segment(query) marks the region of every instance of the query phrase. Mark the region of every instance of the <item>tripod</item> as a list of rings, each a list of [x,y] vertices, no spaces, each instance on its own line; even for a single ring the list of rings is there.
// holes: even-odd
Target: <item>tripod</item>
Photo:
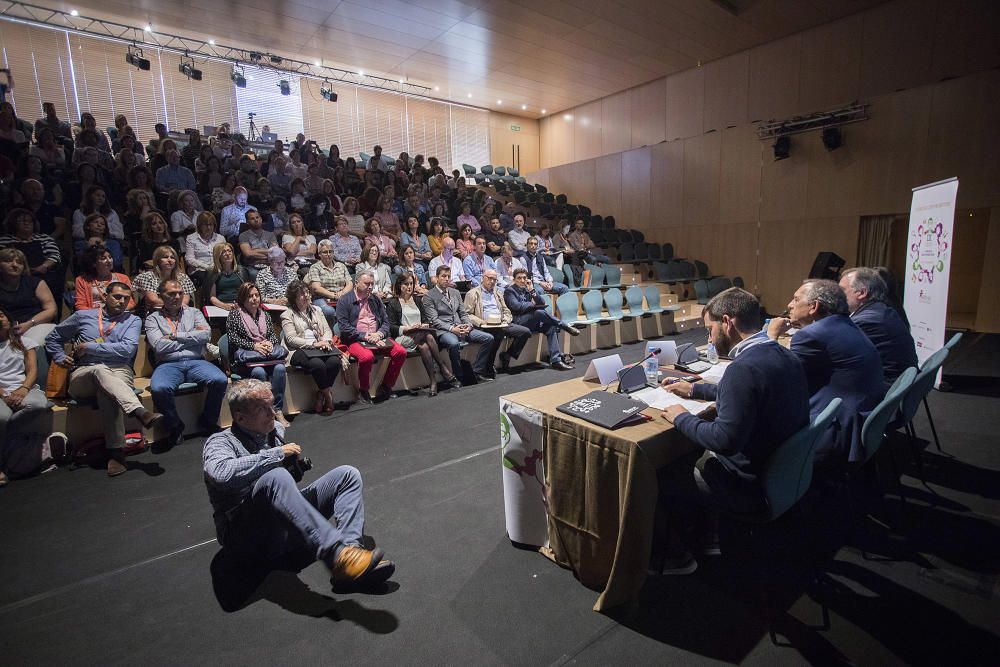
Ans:
[[[256,115],[253,111],[248,113],[249,120],[248,141],[261,141],[262,137],[254,121],[254,116]]]

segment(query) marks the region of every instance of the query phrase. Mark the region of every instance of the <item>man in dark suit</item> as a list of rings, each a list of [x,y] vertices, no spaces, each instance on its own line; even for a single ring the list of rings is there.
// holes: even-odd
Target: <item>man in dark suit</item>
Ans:
[[[881,358],[886,391],[906,368],[918,366],[914,341],[908,327],[888,303],[888,288],[876,269],[861,267],[844,272],[840,280],[840,286],[846,297],[851,319],[876,347]]]
[[[792,327],[799,329],[792,338],[790,349],[798,356],[806,372],[810,401],[810,417],[814,418],[836,397],[842,398],[843,405],[830,431],[822,436],[817,448],[817,466],[842,465],[850,461],[862,459],[861,427],[870,412],[884,397],[884,384],[881,360],[875,346],[850,319],[846,297],[838,284],[829,280],[807,280],[796,291],[788,305],[789,317],[771,319],[766,335],[774,339]]]
[[[453,373],[457,376],[461,375],[460,343],[463,339],[480,345],[473,367],[477,382],[492,382],[495,376],[492,356],[495,351],[493,347],[494,337],[487,332],[474,328],[470,319],[464,308],[460,293],[454,287],[448,287],[451,277],[451,268],[447,264],[436,267],[436,284],[423,299],[422,306],[425,320],[438,331],[438,344],[449,352]]]
[[[513,322],[533,332],[545,333],[549,347],[549,362],[552,367],[561,370],[569,370],[573,367],[569,357],[561,352],[558,335],[559,331],[563,330],[574,336],[581,334],[579,330],[555,318],[544,309],[545,302],[532,286],[527,270],[523,268],[518,268],[513,271],[513,283],[504,291],[504,300],[514,317]]]

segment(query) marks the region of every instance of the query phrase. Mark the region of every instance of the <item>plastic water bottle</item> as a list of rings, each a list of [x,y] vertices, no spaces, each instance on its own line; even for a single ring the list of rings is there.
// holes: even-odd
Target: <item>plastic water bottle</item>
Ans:
[[[648,383],[653,384],[657,384],[659,372],[659,364],[658,355],[654,354],[643,362],[644,369],[646,377]],[[646,355],[650,355],[653,348],[647,344]]]
[[[719,356],[716,348],[713,343],[709,343],[706,349],[706,360],[711,364],[717,364],[719,361]]]

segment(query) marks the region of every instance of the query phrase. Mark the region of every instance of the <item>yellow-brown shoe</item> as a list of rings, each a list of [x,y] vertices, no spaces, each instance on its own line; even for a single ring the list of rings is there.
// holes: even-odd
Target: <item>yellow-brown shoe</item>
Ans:
[[[128,471],[124,463],[113,457],[108,459],[107,468],[107,475],[110,477],[118,476]]]
[[[332,566],[332,579],[333,583],[356,581],[362,578],[381,561],[384,554],[380,548],[369,550],[359,546],[344,546],[340,551]]]

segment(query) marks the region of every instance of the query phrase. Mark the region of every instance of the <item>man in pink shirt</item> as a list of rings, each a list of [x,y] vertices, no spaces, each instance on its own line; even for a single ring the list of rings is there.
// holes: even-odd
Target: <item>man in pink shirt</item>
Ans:
[[[372,404],[373,400],[370,394],[371,372],[374,364],[375,354],[389,354],[389,366],[374,399],[379,401],[397,397],[392,390],[407,356],[406,350],[389,337],[389,319],[383,303],[373,292],[375,276],[372,271],[361,271],[355,280],[355,289],[339,298],[336,309],[341,341],[348,345],[348,352],[357,359],[361,403]]]

